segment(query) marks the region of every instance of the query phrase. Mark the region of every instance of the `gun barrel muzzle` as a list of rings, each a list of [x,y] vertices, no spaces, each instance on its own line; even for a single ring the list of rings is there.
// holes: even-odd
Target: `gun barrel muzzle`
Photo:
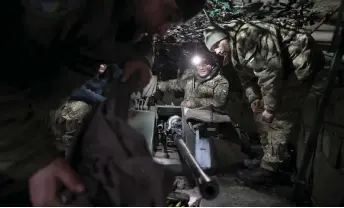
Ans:
[[[210,200],[214,199],[218,196],[219,192],[219,188],[218,183],[210,178],[209,177],[202,169],[192,154],[183,140],[181,136],[176,136],[175,139],[175,143],[181,155],[186,162],[190,169],[194,175],[198,180],[199,184],[200,192],[203,198]]]

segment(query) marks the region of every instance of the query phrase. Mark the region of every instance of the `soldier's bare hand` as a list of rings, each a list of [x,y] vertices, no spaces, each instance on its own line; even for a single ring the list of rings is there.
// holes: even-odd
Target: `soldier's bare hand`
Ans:
[[[254,114],[255,113],[259,113],[263,112],[263,105],[262,107],[260,99],[258,99],[254,100],[251,104],[251,108]]]
[[[124,74],[122,80],[124,82],[128,80],[135,72],[140,72],[140,80],[138,86],[139,90],[143,89],[149,82],[151,78],[152,74],[151,75],[151,70],[147,63],[142,60],[133,60],[126,62],[126,63],[124,67]]]
[[[196,103],[192,100],[185,100],[187,101],[183,101],[182,105],[185,107],[190,108],[195,108],[196,107]]]
[[[262,117],[263,121],[270,123],[272,122],[273,118],[274,117],[272,113],[271,113],[266,110],[264,110],[263,114],[262,112]]]
[[[50,163],[49,165],[35,173],[29,180],[29,188],[31,201],[34,206],[59,206],[60,204],[57,198],[56,192],[57,187],[57,183],[60,182],[73,192],[78,193],[82,192],[84,190],[84,186],[78,181],[76,173],[70,168],[65,159],[61,158],[57,158],[57,159]]]

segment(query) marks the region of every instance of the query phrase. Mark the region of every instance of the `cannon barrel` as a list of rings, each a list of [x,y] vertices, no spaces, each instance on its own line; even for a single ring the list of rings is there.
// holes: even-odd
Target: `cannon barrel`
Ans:
[[[190,151],[180,135],[175,135],[174,140],[177,147],[181,155],[186,162],[194,176],[198,179],[200,192],[203,198],[208,199],[206,200],[211,200],[216,198],[219,192],[219,186],[217,182],[209,178],[209,177],[202,169]]]

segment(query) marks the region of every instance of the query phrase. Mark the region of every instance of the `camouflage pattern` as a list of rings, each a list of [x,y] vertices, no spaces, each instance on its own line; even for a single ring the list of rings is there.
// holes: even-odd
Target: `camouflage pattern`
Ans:
[[[52,130],[58,142],[57,146],[61,151],[65,151],[70,146],[71,140],[75,135],[75,134],[80,127],[84,119],[92,109],[92,106],[82,101],[69,101],[64,104],[57,110],[53,113],[52,118]]]
[[[248,22],[236,21],[221,26],[228,32],[230,47],[230,59],[233,66],[237,71],[247,98],[250,103],[257,99],[262,99],[264,104],[264,109],[275,114],[272,123],[263,122],[261,114],[256,114],[255,116],[261,136],[261,141],[264,151],[264,156],[261,165],[264,168],[273,171],[277,170],[279,164],[283,161],[285,154],[287,141],[297,137],[301,119],[300,115],[304,100],[313,81],[318,71],[324,68],[324,55],[310,34],[305,33],[301,31],[296,32],[295,28],[257,21]]]
[[[309,84],[307,82],[300,84],[295,76],[293,78],[289,78],[285,84],[285,89],[283,92],[282,100],[279,111],[275,112],[273,121],[270,124],[262,120],[262,113],[257,113],[253,115],[256,122],[261,139],[260,141],[263,148],[264,155],[260,166],[271,171],[277,171],[280,165],[288,154],[287,153],[287,145],[289,141],[296,146],[299,136],[299,130],[303,124],[302,117],[302,109],[305,99],[309,92]]]
[[[158,83],[157,89],[163,92],[168,91],[179,91],[185,93],[184,97],[184,101],[191,101],[196,105],[192,107],[194,108],[208,106],[213,106],[217,110],[222,112],[226,112],[226,105],[228,96],[229,86],[228,82],[223,76],[218,73],[212,75],[206,79],[200,79],[196,72],[187,71],[180,79],[176,79],[167,81],[159,82]]]
[[[106,0],[101,2],[78,1],[83,5],[69,5],[70,1],[59,1],[54,11],[44,11],[42,7],[33,4],[37,1],[22,1],[23,5],[16,5],[10,10],[17,11],[10,14],[14,21],[10,28],[5,28],[7,38],[2,39],[4,56],[2,66],[11,70],[5,70],[0,79],[1,111],[1,121],[0,132],[2,136],[0,144],[0,173],[18,179],[27,179],[40,168],[44,167],[61,154],[54,145],[54,138],[50,125],[50,112],[60,106],[74,89],[78,88],[97,73],[97,67],[104,63],[117,63],[122,66],[127,60],[138,59],[146,60],[149,65],[153,60],[151,37],[145,35],[138,40],[134,35],[135,31],[128,33],[123,27],[125,20],[119,19],[125,16],[125,5],[121,5],[121,1]],[[118,29],[112,35],[106,35],[110,26]],[[92,3],[95,9],[91,10],[85,8],[84,2]],[[84,19],[84,11],[92,11],[94,15],[87,14],[88,18]],[[89,22],[78,24],[79,19]]]
[[[265,104],[264,108],[271,111],[276,111],[280,104],[281,91],[284,80],[287,79],[290,74],[294,73],[299,81],[303,82],[310,78],[313,73],[317,71],[318,68],[322,68],[324,63],[324,56],[311,35],[302,31],[298,32],[290,26],[282,26],[274,24],[257,21],[246,22],[238,21],[231,21],[231,24],[221,25],[224,29],[228,31],[229,41],[230,39],[231,54],[230,59],[240,78],[246,95],[250,103],[256,99],[263,98]]]

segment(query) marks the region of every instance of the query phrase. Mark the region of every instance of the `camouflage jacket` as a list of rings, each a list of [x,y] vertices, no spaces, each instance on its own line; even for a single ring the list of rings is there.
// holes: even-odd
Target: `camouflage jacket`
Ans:
[[[200,79],[196,73],[196,72],[188,73],[183,74],[180,79],[169,80],[169,81],[158,82],[157,89],[164,92],[167,91],[180,91],[185,93],[184,100],[189,100],[194,102],[196,106],[193,108],[208,106],[213,106],[217,110],[222,112],[225,111],[226,103],[227,103],[229,86],[228,82],[221,74],[217,73],[205,79]]]
[[[316,45],[315,41],[310,34],[300,31],[296,32],[296,30],[290,26],[285,26],[257,21],[245,22],[235,20],[225,25],[220,25],[226,30],[229,35],[229,39],[231,50],[230,58],[234,68],[237,70],[239,76],[247,98],[251,102],[258,98],[263,98],[264,102],[264,109],[271,111],[276,111],[278,109],[282,95],[281,89],[284,82],[292,72],[296,75],[297,79],[301,82],[307,81],[310,76],[323,65],[318,63],[324,62],[324,57],[320,48]]]

